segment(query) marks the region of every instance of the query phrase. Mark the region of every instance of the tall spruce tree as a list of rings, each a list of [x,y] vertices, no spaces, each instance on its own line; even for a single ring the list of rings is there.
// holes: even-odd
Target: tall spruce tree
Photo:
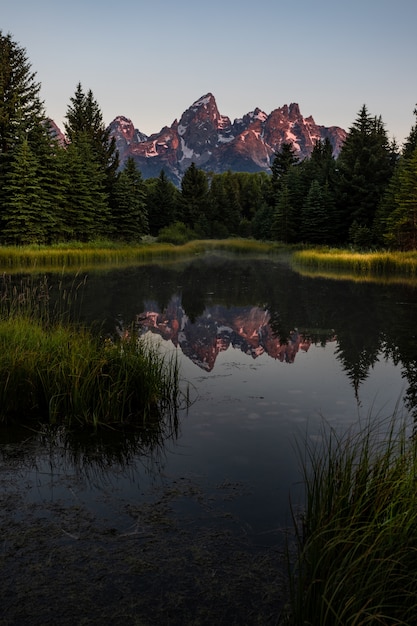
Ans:
[[[362,106],[354,123],[350,129],[337,160],[337,165],[339,173],[337,196],[342,223],[342,239],[347,240],[350,228],[355,223],[361,228],[366,228],[371,232],[377,208],[382,198],[389,180],[393,172],[391,152],[386,131],[380,117],[372,117],[368,112],[366,105]]]
[[[271,194],[272,192],[271,204],[275,206],[279,195],[285,184],[285,177],[293,166],[298,164],[299,160],[296,155],[294,147],[292,143],[285,142],[281,144],[279,151],[275,153],[271,168]]]
[[[50,228],[50,212],[44,208],[45,198],[38,175],[39,164],[31,149],[26,138],[14,148],[10,163],[4,178],[4,189],[5,201],[2,218],[2,230],[1,237],[3,242],[15,245],[19,244],[44,243],[47,239]]]
[[[119,157],[114,137],[110,137],[110,132],[104,123],[101,110],[90,89],[86,94],[83,90],[81,83],[78,83],[74,96],[70,98],[70,104],[67,109],[65,126],[65,131],[69,141],[75,145],[81,141],[84,145],[86,141],[90,144],[91,152],[104,174],[103,180],[108,198],[112,198],[113,188],[116,181],[119,164]]]
[[[296,226],[294,220],[294,207],[291,196],[291,192],[288,185],[284,184],[274,211],[271,226],[271,234],[273,239],[286,243],[290,243],[295,241],[297,234]]]
[[[83,141],[81,135],[75,144],[71,143],[67,148],[63,159],[65,166],[65,174],[63,181],[65,185],[64,192],[65,204],[63,212],[63,230],[66,234],[66,238],[84,241],[89,241],[97,237],[106,237],[111,236],[112,230],[108,204],[104,183],[104,174],[93,154],[91,145],[87,138]]]
[[[79,232],[83,238],[91,239],[94,231],[96,236],[111,236],[113,227],[112,223],[110,199],[113,198],[119,160],[114,138],[110,138],[109,131],[104,124],[101,111],[95,99],[91,90],[85,93],[79,83],[67,109],[65,129],[70,145],[74,148],[69,155],[72,159],[69,170],[76,178],[75,188],[70,192],[77,198],[72,214],[73,220],[77,214],[81,217],[81,208],[87,200],[80,197],[81,189],[85,186],[85,177],[87,177],[89,188],[86,196],[89,202],[86,215],[82,219],[81,223],[85,222],[86,229],[80,228],[73,222],[70,228],[73,232]],[[79,158],[84,162],[84,173],[79,172]]]
[[[209,215],[210,227],[210,236],[217,238],[224,238],[232,234],[237,234],[243,211],[242,202],[244,201],[243,182],[245,174],[228,171],[221,174],[212,174],[209,193],[210,209]],[[246,176],[252,176],[250,173]]]
[[[417,249],[417,145],[412,154],[401,160],[395,175],[394,180],[396,186],[391,188],[391,198],[393,201],[393,205],[392,209],[385,219],[385,225],[384,240],[388,245],[405,250]]]
[[[124,169],[120,174],[114,188],[113,230],[116,237],[125,241],[138,241],[141,237],[149,232],[147,209],[146,205],[144,184],[139,170],[137,169],[133,158],[129,156]]]
[[[333,242],[333,232],[334,208],[333,197],[329,191],[327,182],[323,187],[318,180],[313,180],[301,211],[301,224],[300,233],[302,241],[315,244],[327,244]]]
[[[44,108],[40,96],[40,84],[36,80],[36,73],[32,71],[27,55],[26,50],[13,40],[10,34],[4,35],[0,29],[0,230],[4,227],[6,220],[8,229],[13,228],[10,220],[14,210],[22,198],[23,192],[19,191],[19,179],[15,176],[18,166],[18,161],[26,159],[24,152],[28,153],[27,159],[32,159],[36,145],[33,135],[43,131],[42,122],[44,118]],[[18,155],[14,155],[15,150],[25,143]],[[6,204],[11,201],[15,202],[14,208]],[[22,185],[27,185],[27,178],[23,178]],[[9,170],[12,166],[13,172],[9,175]]]
[[[185,172],[181,183],[180,218],[186,224],[193,229],[198,229],[199,234],[203,236],[207,236],[209,227],[207,216],[209,205],[209,199],[208,192],[209,190],[207,176],[201,169],[197,168],[194,161]]]
[[[149,179],[145,181],[146,185],[146,202],[149,224],[150,235],[157,236],[160,230],[174,222],[176,215],[176,208],[178,203],[179,191],[175,186],[168,178],[164,170],[161,170],[158,178]]]
[[[409,158],[413,155],[414,151],[417,147],[417,118],[415,123],[412,127],[408,136],[404,144],[403,149],[402,156],[405,158]],[[417,104],[412,113],[417,117]]]
[[[399,156],[392,145],[393,161],[395,165],[394,171],[377,211],[374,223],[374,232],[378,242],[392,247],[408,249],[416,246],[416,222],[415,189],[412,184],[416,185],[415,156],[417,148],[417,122],[411,129],[404,145],[402,154]],[[417,117],[417,106],[413,111]]]
[[[307,192],[315,179],[322,186],[327,183],[332,187],[336,177],[336,162],[333,156],[333,148],[328,138],[323,141],[319,140],[315,142],[311,155],[300,164],[302,183]]]
[[[44,108],[40,96],[41,84],[35,81],[36,73],[32,71],[25,49],[14,42],[10,34],[4,35],[0,29],[0,153],[2,157],[14,148],[16,144],[26,138],[34,128],[39,126],[44,118]]]

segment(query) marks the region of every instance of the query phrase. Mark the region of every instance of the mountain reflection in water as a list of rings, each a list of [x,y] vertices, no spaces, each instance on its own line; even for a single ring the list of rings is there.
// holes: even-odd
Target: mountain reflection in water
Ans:
[[[207,307],[202,314],[192,323],[184,309],[179,295],[175,294],[163,312],[159,310],[156,302],[146,303],[146,310],[139,315],[137,319],[142,332],[150,331],[159,335],[165,340],[170,340],[175,347],[180,347],[182,352],[194,363],[206,371],[212,371],[219,353],[225,351],[231,346],[251,356],[255,359],[264,354],[282,362],[293,363],[299,350],[307,352],[312,343],[311,338],[307,337],[296,328],[291,330],[288,337],[281,337],[277,335],[271,323],[271,315],[268,310],[257,307],[227,307],[220,305]],[[330,330],[326,341],[335,341],[334,332]]]

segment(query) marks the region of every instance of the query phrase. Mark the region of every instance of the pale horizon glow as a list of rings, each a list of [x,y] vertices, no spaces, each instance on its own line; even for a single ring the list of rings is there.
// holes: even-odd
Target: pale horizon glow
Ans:
[[[1,7],[0,29],[25,48],[37,80],[42,86],[41,95],[47,114],[62,128],[68,106],[79,81],[85,91],[92,90],[107,125],[119,114],[131,119],[135,127],[149,135],[169,126],[194,102],[210,91],[215,97],[220,113],[235,120],[258,107],[267,114],[286,104],[297,102],[304,117],[312,116],[317,124],[349,129],[364,103],[371,115],[381,116],[389,136],[401,146],[416,121],[413,111],[417,102],[417,83],[415,71],[417,59],[417,3],[413,0],[354,0],[342,3],[326,0],[300,0],[295,4],[278,0],[266,0],[257,4],[247,1],[213,0],[209,3],[181,0],[174,3],[167,0],[127,0],[122,4],[101,0],[74,0],[71,4],[60,0],[14,0]]]

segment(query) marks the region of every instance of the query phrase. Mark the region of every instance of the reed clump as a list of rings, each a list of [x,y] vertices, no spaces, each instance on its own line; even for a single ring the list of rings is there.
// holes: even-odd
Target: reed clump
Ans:
[[[313,249],[311,250],[302,250],[294,252],[292,259],[294,265],[319,270],[348,271],[358,276],[370,274],[376,276],[380,276],[396,274],[411,277],[417,277],[417,251],[401,252],[384,251],[376,252],[357,252],[349,250],[337,249]]]
[[[0,421],[22,420],[35,417],[56,424],[91,426],[125,424],[149,427],[167,413],[175,413],[180,399],[178,366],[175,359],[162,355],[156,346],[139,337],[133,328],[122,337],[103,338],[90,329],[69,321],[67,316],[61,312],[57,316],[48,309],[48,289],[44,281],[42,289],[24,287],[10,290],[3,286],[0,303]]]
[[[398,418],[393,417],[385,434],[376,420],[369,422],[360,433],[339,435],[331,428],[323,429],[321,444],[306,442],[299,448],[305,488],[305,509],[301,516],[293,515],[296,538],[295,556],[288,551],[290,589],[289,608],[282,623],[296,625],[342,626],[365,624],[414,624],[417,613],[417,497],[416,483],[417,471],[417,450],[415,438],[408,436],[405,421],[398,424]]]

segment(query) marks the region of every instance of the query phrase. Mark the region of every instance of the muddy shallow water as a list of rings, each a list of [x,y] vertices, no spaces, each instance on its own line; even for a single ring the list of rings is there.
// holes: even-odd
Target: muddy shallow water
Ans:
[[[245,485],[227,482],[202,488],[197,479],[189,477],[165,478],[142,492],[136,502],[119,496],[114,510],[115,486],[102,475],[94,478],[102,484],[93,499],[83,500],[79,474],[48,476],[57,495],[43,500],[32,498],[39,482],[39,469],[22,465],[22,459],[10,458],[0,466],[1,585],[0,590],[0,625],[32,624],[130,624],[149,625],[162,624],[276,624],[283,601],[283,570],[282,545],[279,538],[275,548],[260,535],[255,539],[230,510],[233,503],[245,496]],[[27,458],[33,458],[33,441],[27,444]],[[23,443],[19,451],[26,453]]]

